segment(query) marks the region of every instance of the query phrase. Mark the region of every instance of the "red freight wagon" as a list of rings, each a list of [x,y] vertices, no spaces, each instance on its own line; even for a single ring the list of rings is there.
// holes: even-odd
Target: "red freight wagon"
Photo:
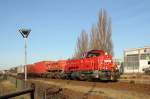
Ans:
[[[62,74],[64,71],[65,66],[66,64],[66,60],[61,60],[53,62],[52,61],[49,65],[48,63],[48,71],[47,69],[48,73],[47,72],[46,77],[51,78],[61,78]]]
[[[66,63],[66,60],[61,60],[53,62],[52,61],[49,65],[48,63],[48,71],[50,72],[53,71],[51,72],[56,71],[63,71]]]
[[[36,75],[35,72],[35,68],[34,64],[28,64],[27,67],[27,74],[28,76],[32,76]]]
[[[64,69],[66,65],[67,60],[59,60],[58,62],[60,70],[63,71],[64,71]]]
[[[34,69],[35,71],[34,72],[41,74],[43,74],[47,72],[49,61],[42,61],[40,62],[34,63]]]
[[[50,62],[52,61],[40,61],[42,62],[37,62],[31,65],[27,66],[28,69],[27,70],[28,74],[31,75],[38,76],[45,75],[47,72],[48,68],[48,64],[52,63]]]
[[[34,71],[34,67],[33,69],[34,65],[35,64],[28,64],[27,67],[27,73],[33,73]]]

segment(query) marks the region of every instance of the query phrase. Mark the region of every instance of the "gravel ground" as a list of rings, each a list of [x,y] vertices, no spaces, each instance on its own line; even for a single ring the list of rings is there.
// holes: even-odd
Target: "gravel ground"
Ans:
[[[37,78],[35,79],[31,79],[28,81],[33,82],[38,85],[51,86],[57,86],[59,88],[63,88],[63,95],[64,93],[67,97],[68,95],[68,99],[150,99],[150,85],[144,84],[136,84],[132,82],[128,83],[122,82],[92,82],[82,81],[66,80],[48,79],[41,79]]]

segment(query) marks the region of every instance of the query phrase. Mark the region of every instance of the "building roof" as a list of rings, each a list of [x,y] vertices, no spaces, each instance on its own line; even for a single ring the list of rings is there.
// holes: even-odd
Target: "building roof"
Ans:
[[[143,46],[145,47],[133,48],[126,49],[123,51],[130,51],[143,49],[150,49],[150,46]]]

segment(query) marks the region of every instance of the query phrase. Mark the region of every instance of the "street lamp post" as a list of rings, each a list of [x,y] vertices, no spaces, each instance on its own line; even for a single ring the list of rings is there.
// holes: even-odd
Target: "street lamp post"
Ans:
[[[24,63],[25,61],[24,69],[25,81],[27,80],[27,65],[26,67],[27,63],[27,40],[28,36],[31,31],[30,29],[19,29],[19,31],[23,37],[25,42],[24,47],[25,51],[24,49],[25,53],[24,51],[25,58]]]

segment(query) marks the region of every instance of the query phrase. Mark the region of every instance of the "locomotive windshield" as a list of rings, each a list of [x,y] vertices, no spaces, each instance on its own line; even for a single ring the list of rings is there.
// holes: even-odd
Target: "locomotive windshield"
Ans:
[[[83,58],[87,58],[92,57],[96,56],[95,57],[103,55],[105,55],[105,52],[102,50],[93,50],[86,52],[82,53],[80,58],[82,59]]]
[[[100,50],[92,50],[88,52],[86,56],[86,58],[91,57],[104,55],[104,51]]]
[[[95,53],[89,52],[86,57],[88,58],[89,57],[100,56],[100,54],[99,53]]]

